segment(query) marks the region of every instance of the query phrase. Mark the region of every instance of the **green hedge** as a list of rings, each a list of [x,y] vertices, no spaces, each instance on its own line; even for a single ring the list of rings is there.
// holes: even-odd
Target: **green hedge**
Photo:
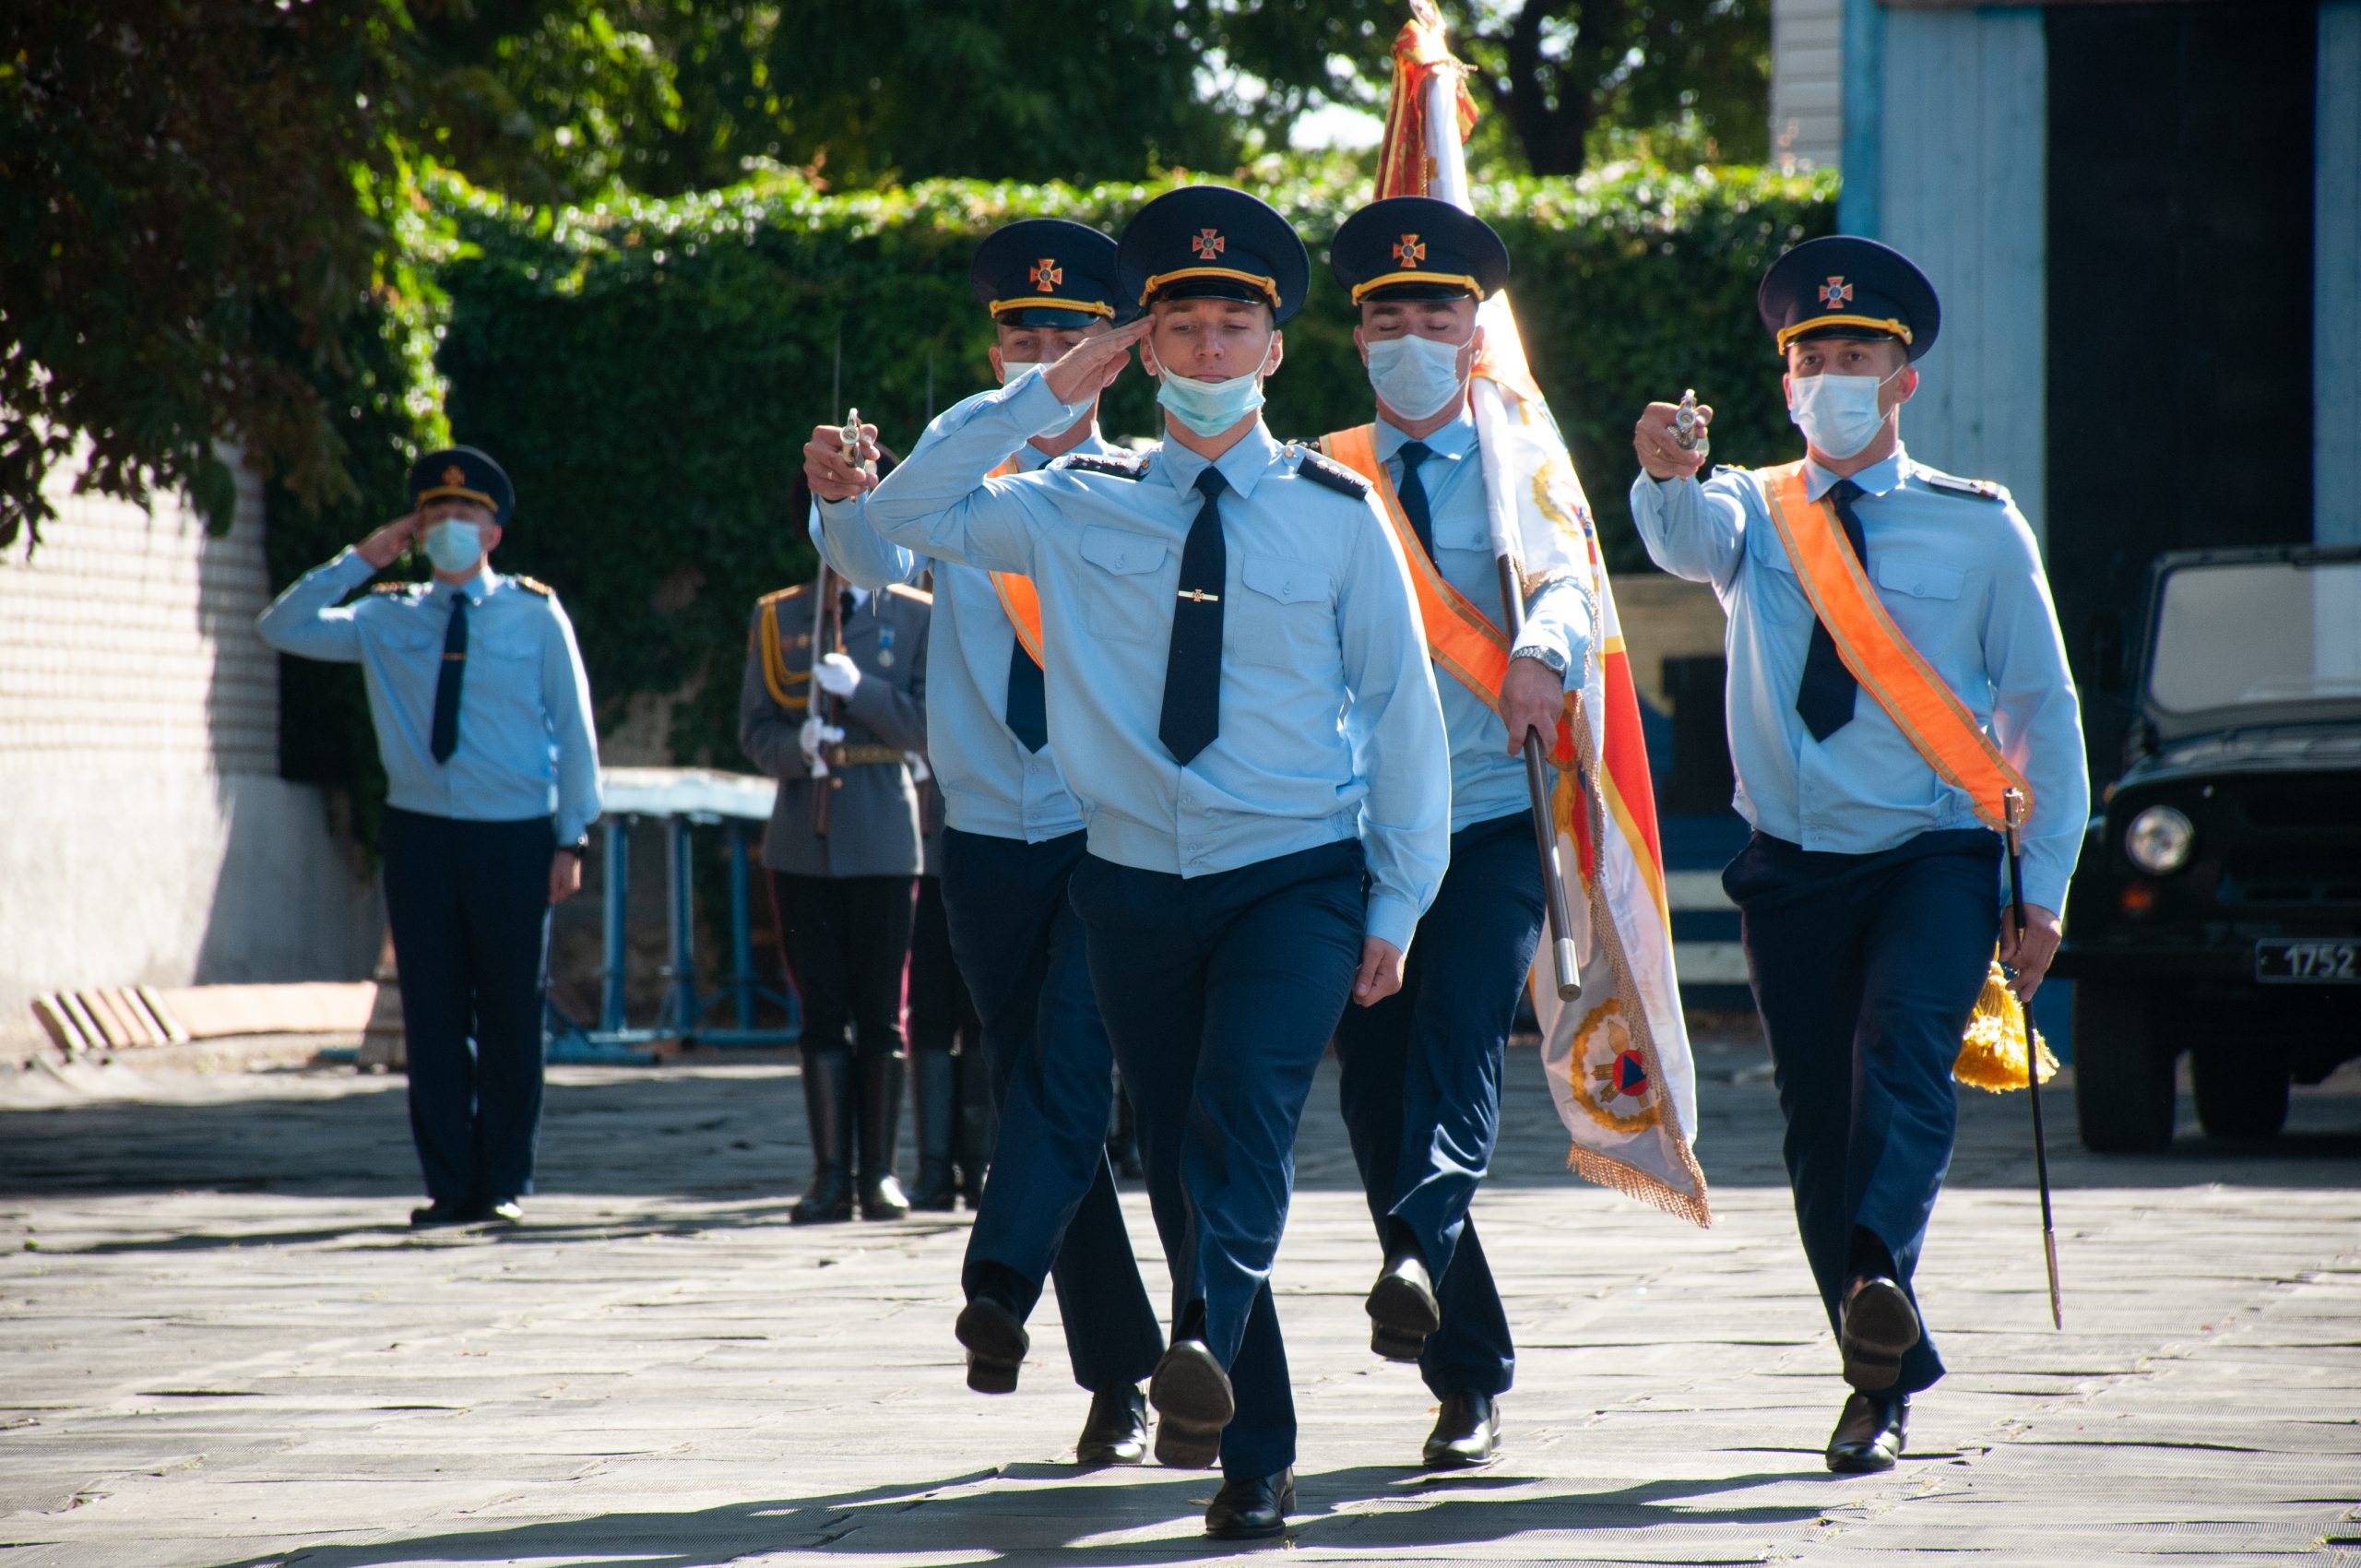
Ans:
[[[1111,231],[1170,182],[1075,188],[939,182],[884,193],[825,196],[787,173],[724,191],[553,212],[507,207],[453,181],[434,188],[459,242],[435,274],[449,307],[435,367],[446,380],[449,429],[500,456],[516,479],[520,504],[500,563],[555,585],[577,624],[602,717],[611,727],[634,695],[686,693],[669,739],[678,760],[740,766],[733,719],[747,612],[757,595],[809,576],[813,555],[785,505],[810,426],[855,403],[906,451],[925,416],[987,385],[990,330],[966,284],[969,254],[992,227],[1025,215],[1069,216]],[[1751,296],[1761,271],[1783,248],[1833,227],[1833,179],[1738,169],[1682,174],[1629,167],[1574,179],[1480,186],[1477,205],[1502,231],[1515,260],[1514,300],[1536,368],[1571,441],[1616,566],[1643,564],[1622,498],[1632,470],[1628,429],[1641,401],[1693,386],[1717,407],[1716,452],[1736,462],[1787,456],[1793,445]],[[1367,190],[1341,174],[1255,189],[1297,220],[1315,255],[1311,300],[1292,324],[1267,412],[1279,434],[1306,437],[1370,417],[1370,396],[1348,338],[1354,315],[1324,268],[1325,240]],[[1117,435],[1153,432],[1152,387],[1135,370],[1109,397],[1105,426]]]

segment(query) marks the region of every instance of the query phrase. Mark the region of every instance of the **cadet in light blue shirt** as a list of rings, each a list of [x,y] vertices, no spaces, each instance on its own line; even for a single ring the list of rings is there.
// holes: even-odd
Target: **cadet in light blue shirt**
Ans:
[[[383,836],[386,894],[402,992],[412,1124],[431,1202],[411,1216],[418,1226],[516,1220],[531,1182],[541,1095],[543,960],[550,907],[579,889],[587,830],[599,812],[599,756],[587,682],[571,626],[551,589],[529,578],[494,575],[488,563],[514,513],[514,489],[501,466],[475,447],[455,447],[421,457],[409,480],[417,508],[293,583],[257,620],[262,639],[285,654],[361,664],[388,788]],[[388,586],[350,606],[338,604],[416,538],[435,569],[429,584]]]
[[[1277,327],[1302,301],[1310,267],[1300,241],[1276,212],[1242,192],[1191,186],[1157,198],[1126,226],[1120,255],[1125,304],[1147,307],[1147,321],[1085,341],[1044,372],[956,406],[868,501],[864,517],[880,534],[919,552],[1031,576],[1040,597],[1046,657],[1047,738],[1086,814],[1090,856],[1072,880],[1097,995],[1126,1083],[1137,1099],[1152,1198],[1175,1286],[1173,1341],[1152,1379],[1158,1458],[1169,1465],[1221,1464],[1226,1479],[1207,1513],[1207,1532],[1221,1538],[1277,1534],[1294,1500],[1295,1421],[1269,1279],[1291,1185],[1293,1136],[1315,1068],[1347,997],[1370,1004],[1399,988],[1403,951],[1442,878],[1450,826],[1447,740],[1400,552],[1360,481],[1317,454],[1275,443],[1260,420],[1261,385],[1283,352]],[[1001,457],[1032,436],[1070,427],[1144,339],[1143,363],[1159,378],[1169,439],[1141,460],[1067,457],[1034,474],[987,479]]]
[[[1633,432],[1643,473],[1631,491],[1634,518],[1654,559],[1675,575],[1711,584],[1728,615],[1728,720],[1739,808],[1756,831],[1725,873],[1775,1065],[1799,1229],[1854,1393],[1828,1443],[1825,1463],[1840,1473],[1890,1469],[1905,1444],[1910,1398],[1944,1373],[1912,1288],[1914,1269],[1952,1152],[1957,1111],[1951,1071],[1997,945],[2029,999],[2052,956],[2089,801],[2077,698],[2035,539],[2005,491],[1916,464],[1900,445],[1899,416],[1940,326],[1933,286],[1909,259],[1876,242],[1837,235],[1805,243],[1775,261],[1760,285],[1757,309],[1785,360],[1788,409],[1805,439],[1804,490],[1861,568],[1896,631],[2028,784],[2034,798],[2023,862],[2024,929],[2002,916],[2001,843],[1859,681],[1806,592],[1764,496],[1773,476],[1726,468],[1700,485],[1703,451],[1679,445],[1672,404],[1649,404]]]
[[[1527,589],[1524,621],[1499,689],[1479,695],[1440,661],[1434,672],[1452,743],[1453,838],[1450,865],[1399,994],[1347,1014],[1336,1033],[1340,1098],[1382,1250],[1382,1270],[1366,1301],[1375,1354],[1417,1364],[1439,1408],[1421,1461],[1433,1469],[1483,1465],[1498,1455],[1498,1398],[1513,1382],[1513,1347],[1501,1295],[1468,1211],[1496,1145],[1506,1042],[1541,931],[1544,899],[1526,769],[1510,736],[1554,738],[1570,678],[1578,686],[1594,648],[1594,613],[1586,583],[1555,576]],[[1496,626],[1504,621],[1469,380],[1482,340],[1477,303],[1507,283],[1507,247],[1486,223],[1443,200],[1406,196],[1376,202],[1349,217],[1330,245],[1331,267],[1358,309],[1356,335],[1377,400],[1375,424],[1325,438],[1324,449],[1384,465],[1398,536]]]
[[[826,472],[806,465],[820,503],[818,539],[832,565],[856,583],[933,577],[934,618],[929,654],[929,756],[946,807],[939,885],[953,953],[977,1006],[1001,1125],[990,1173],[968,1241],[957,1332],[967,1350],[969,1386],[987,1393],[1014,1390],[1029,1340],[1024,1324],[1053,1274],[1075,1383],[1093,1394],[1075,1458],[1084,1467],[1144,1461],[1147,1446],[1143,1384],[1165,1348],[1161,1325],[1142,1280],[1105,1148],[1114,1069],[1068,884],[1086,853],[1082,807],[1067,789],[1048,740],[1043,665],[1025,645],[991,572],[888,544],[864,521],[862,499],[825,500]],[[1026,220],[1000,228],[980,245],[970,268],[974,293],[995,325],[991,366],[1004,382],[1022,380],[1085,338],[1105,333],[1117,310],[1116,243],[1093,228],[1062,220]],[[1115,452],[1097,434],[1095,399],[1061,428],[997,448],[985,461],[1026,474],[1066,454],[1103,457]],[[920,1132],[947,1114],[950,1088],[928,1078],[944,1064],[917,1054]],[[837,431],[814,433],[822,456],[841,455]]]

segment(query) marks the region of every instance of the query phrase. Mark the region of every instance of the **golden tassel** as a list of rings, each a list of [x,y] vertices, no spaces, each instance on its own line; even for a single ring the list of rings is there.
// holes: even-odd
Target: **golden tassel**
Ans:
[[[2027,1041],[2029,1034],[2039,1062],[2042,1083],[2053,1078],[2059,1064],[2038,1031],[2030,1031],[2022,1004],[2008,985],[2006,973],[1996,954],[1965,1031],[1952,1075],[1960,1083],[1997,1093],[2027,1088]]]

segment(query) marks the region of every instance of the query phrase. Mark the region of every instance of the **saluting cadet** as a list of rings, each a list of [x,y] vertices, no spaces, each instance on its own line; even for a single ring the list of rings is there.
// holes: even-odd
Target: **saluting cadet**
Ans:
[[[1076,1452],[1079,1464],[1140,1463],[1147,1453],[1144,1384],[1166,1346],[1139,1270],[1103,1145],[1109,1114],[1111,1059],[1067,884],[1085,856],[1084,816],[1049,743],[1043,669],[1050,657],[1034,585],[1019,573],[992,573],[887,544],[864,521],[865,504],[843,476],[812,459],[828,559],[853,581],[885,583],[933,569],[937,599],[930,687],[930,754],[944,800],[941,884],[952,943],[981,1017],[1002,1117],[989,1179],[967,1248],[958,1332],[969,1353],[969,1385],[986,1393],[1014,1390],[1029,1340],[1024,1325],[1048,1276],[1054,1280],[1075,1382],[1093,1396]],[[1088,226],[1060,220],[1026,220],[1000,229],[980,245],[970,267],[973,291],[995,325],[990,366],[1003,384],[1022,382],[1085,338],[1105,334],[1117,310],[1115,242]],[[1000,473],[1035,472],[1059,455],[1114,456],[1097,430],[1095,394],[1054,429],[1019,432],[980,460]],[[834,429],[814,434],[823,457],[841,457]]]
[[[1759,289],[1759,313],[1785,358],[1787,406],[1807,444],[1803,461],[1756,470],[1724,468],[1700,485],[1701,457],[1676,441],[1671,403],[1650,403],[1636,424],[1632,513],[1655,561],[1675,575],[1712,584],[1728,616],[1728,720],[1739,811],[1754,826],[1750,843],[1725,872],[1774,1057],[1799,1229],[1853,1388],[1825,1453],[1833,1471],[1885,1470],[1904,1448],[1910,1396],[1937,1382],[1944,1368],[1923,1327],[1911,1279],[1956,1131],[1952,1066],[1998,939],[2027,999],[2050,962],[2089,805],[2077,701],[2035,537],[2004,489],[1940,473],[1908,457],[1898,422],[1940,323],[1934,288],[1900,253],[1869,240],[1833,236],[1799,244],[1772,266]],[[2003,918],[1999,826],[2010,790],[2030,798],[2023,864],[2026,930]]]
[[[383,828],[384,884],[403,1008],[411,1125],[430,1201],[410,1215],[415,1227],[520,1220],[520,1198],[531,1192],[543,1083],[543,1010],[549,909],[579,889],[588,826],[599,814],[599,760],[588,687],[571,624],[551,588],[530,578],[492,573],[488,563],[514,513],[514,487],[501,465],[475,447],[428,452],[409,476],[415,508],[298,579],[257,620],[262,639],[283,653],[361,665],[388,789]],[[354,604],[338,603],[417,541],[433,568],[429,584],[386,584]]]
[[[862,1218],[893,1220],[909,1212],[894,1167],[905,1064],[904,1003],[917,880],[921,863],[919,802],[907,756],[924,746],[929,597],[901,584],[881,592],[840,587],[824,616],[809,583],[765,596],[754,608],[742,692],[739,740],[747,756],[780,784],[762,846],[786,961],[802,1004],[802,1087],[815,1167],[809,1188],[790,1215],[796,1224],[849,1220],[857,1201]],[[814,707],[814,692],[836,707],[832,721]],[[826,791],[825,822],[814,797]]]
[[[1376,422],[1323,438],[1322,448],[1370,481],[1418,586],[1452,754],[1450,865],[1398,994],[1346,1015],[1337,1031],[1342,1106],[1382,1250],[1382,1270],[1366,1302],[1377,1355],[1417,1363],[1440,1408],[1422,1459],[1434,1469],[1488,1463],[1499,1445],[1498,1399],[1513,1381],[1513,1348],[1503,1306],[1468,1210],[1496,1144],[1505,1042],[1539,938],[1545,902],[1521,747],[1528,730],[1552,742],[1563,710],[1567,671],[1578,680],[1589,656],[1594,621],[1587,588],[1568,576],[1527,582],[1524,630],[1496,686],[1475,682],[1451,637],[1478,626],[1502,644],[1501,598],[1468,378],[1482,345],[1477,303],[1506,283],[1510,256],[1489,226],[1445,201],[1409,196],[1379,201],[1349,217],[1331,244],[1331,268],[1359,311],[1356,335],[1376,398]]]
[[[1292,1186],[1292,1142],[1317,1064],[1348,996],[1369,1004],[1397,990],[1413,929],[1440,883],[1448,845],[1449,775],[1443,726],[1400,553],[1360,480],[1314,452],[1275,443],[1261,420],[1262,384],[1283,352],[1278,327],[1301,303],[1310,267],[1300,240],[1275,210],[1243,193],[1207,185],[1167,193],[1137,214],[1120,242],[1121,298],[1148,309],[1147,320],[1084,340],[1042,372],[957,405],[866,505],[870,526],[909,549],[1032,578],[1042,612],[1046,734],[1086,817],[1088,854],[1071,880],[1097,996],[1127,1087],[1136,1098],[1153,1206],[1175,1285],[1174,1340],[1150,1383],[1160,1461],[1225,1470],[1205,1525],[1216,1538],[1276,1535],[1293,1501],[1294,1415],[1269,1278]],[[1072,426],[1121,372],[1136,341],[1168,418],[1168,440],[1145,457],[1069,457],[1033,473],[987,477],[1015,444]]]

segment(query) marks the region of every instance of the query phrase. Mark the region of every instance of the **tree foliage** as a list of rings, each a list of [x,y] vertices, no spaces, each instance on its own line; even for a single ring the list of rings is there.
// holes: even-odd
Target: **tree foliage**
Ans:
[[[457,0],[124,0],[88,6],[36,1],[0,8],[0,546],[47,517],[39,483],[86,435],[91,445],[85,486],[140,499],[154,486],[184,488],[216,526],[227,526],[235,487],[219,444],[231,439],[307,497],[328,501],[352,488],[334,409],[366,397],[369,370],[345,351],[348,327],[418,288],[413,148],[427,148],[527,189],[531,148],[494,77],[466,63],[474,34],[538,6],[463,6]]]

